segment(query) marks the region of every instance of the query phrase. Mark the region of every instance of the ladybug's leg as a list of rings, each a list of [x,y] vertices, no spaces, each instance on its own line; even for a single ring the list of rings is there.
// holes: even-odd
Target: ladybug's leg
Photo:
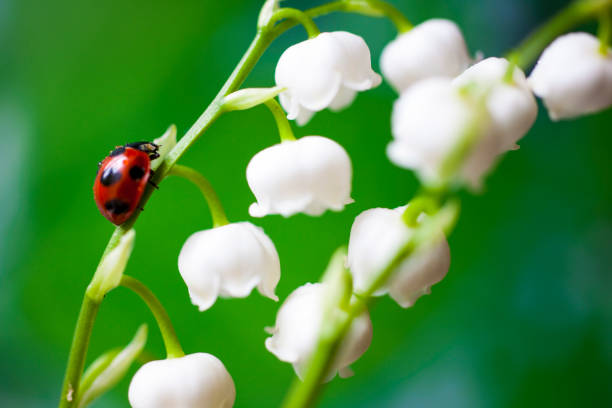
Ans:
[[[155,183],[152,181],[152,177],[155,173],[154,170],[151,169],[150,172],[150,176],[148,181],[149,185],[150,183],[154,188],[159,189],[159,186]]]

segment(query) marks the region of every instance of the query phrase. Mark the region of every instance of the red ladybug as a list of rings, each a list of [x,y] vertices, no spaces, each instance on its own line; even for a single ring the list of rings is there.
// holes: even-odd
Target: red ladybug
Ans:
[[[152,173],[151,166],[151,160],[159,157],[159,146],[150,142],[136,142],[117,147],[100,163],[93,188],[95,202],[102,215],[114,224],[119,225],[125,222],[133,213],[138,206],[146,185]]]

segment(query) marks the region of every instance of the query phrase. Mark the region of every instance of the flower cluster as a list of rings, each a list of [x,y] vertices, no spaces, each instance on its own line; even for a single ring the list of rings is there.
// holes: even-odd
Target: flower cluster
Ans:
[[[477,189],[500,157],[515,148],[535,122],[538,110],[535,95],[542,98],[552,120],[565,119],[598,111],[612,105],[612,53],[588,33],[573,33],[559,37],[546,49],[529,77],[510,59],[491,57],[476,61],[471,58],[460,28],[450,20],[432,19],[402,33],[382,50],[380,65],[384,77],[399,94],[391,113],[392,139],[386,150],[391,163],[415,171],[425,187],[444,188],[451,184]],[[418,229],[434,215],[410,204],[395,209],[379,208],[367,209],[356,217],[351,228],[346,263],[350,289],[343,305],[334,303],[336,287],[327,282],[307,283],[293,291],[282,304],[264,346],[282,361],[290,363],[300,379],[305,377],[328,319],[346,315],[346,307],[363,297],[388,295],[403,308],[410,307],[448,274],[451,251],[441,227],[420,238],[409,257],[393,263],[398,253],[418,235]],[[292,135],[254,155],[246,167],[246,180],[256,199],[248,211],[253,218],[276,214],[286,217],[301,213],[316,217],[328,210],[340,211],[351,202],[352,165],[346,150],[333,140],[320,136],[307,136],[295,139]],[[358,93],[379,86],[382,77],[372,70],[370,51],[364,39],[350,32],[324,32],[288,48],[280,57],[275,74],[279,100],[288,118],[303,126],[321,109],[340,110],[350,105]],[[276,301],[275,289],[281,277],[280,258],[271,239],[251,222],[220,223],[211,229],[196,232],[185,241],[178,258],[178,268],[193,304],[204,312],[220,298],[245,298],[256,287],[261,294]],[[132,407],[231,407],[235,399],[235,384],[223,364],[211,354],[200,353],[146,363],[135,375],[128,391]],[[372,337],[372,324],[366,307],[351,322],[323,378],[351,375],[349,366],[368,350]],[[265,104],[274,103],[286,123],[283,112],[269,96]]]

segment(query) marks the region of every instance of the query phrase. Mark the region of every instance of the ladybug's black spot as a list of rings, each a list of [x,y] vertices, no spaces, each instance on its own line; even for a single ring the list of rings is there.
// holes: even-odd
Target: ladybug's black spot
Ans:
[[[121,172],[116,169],[112,167],[108,167],[103,171],[101,176],[100,177],[100,182],[105,186],[109,186],[113,184],[114,184],[120,180],[122,176]]]
[[[130,178],[134,180],[140,180],[145,174],[145,170],[141,166],[135,165],[130,168],[129,173]]]
[[[104,204],[105,209],[112,213],[117,215],[120,214],[127,212],[129,209],[129,204],[126,202],[122,200],[118,199],[111,199]]]

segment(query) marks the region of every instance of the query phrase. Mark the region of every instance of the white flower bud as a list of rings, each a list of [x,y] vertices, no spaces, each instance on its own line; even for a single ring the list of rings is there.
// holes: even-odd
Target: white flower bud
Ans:
[[[302,379],[311,357],[317,344],[321,332],[324,317],[330,317],[329,300],[333,295],[331,286],[325,283],[308,283],[293,291],[282,305],[278,312],[275,327],[268,330],[273,335],[265,340],[266,348],[282,361],[292,364],[297,375]],[[367,310],[354,319],[346,336],[340,345],[335,358],[326,377],[326,381],[331,380],[338,372],[342,378],[352,375],[349,365],[358,359],[368,348],[371,342],[372,334],[372,324]]]
[[[339,110],[351,104],[357,91],[363,91],[378,86],[382,79],[372,70],[369,48],[362,38],[354,34],[343,31],[320,33],[317,37],[292,45],[281,56],[276,67],[275,78],[278,86],[288,89],[279,96],[282,107],[288,112],[288,119],[297,119],[297,123],[301,125],[307,123],[315,112],[328,108]]]
[[[466,70],[453,81],[454,85],[459,87],[475,85],[487,90],[486,105],[491,120],[492,130],[499,141],[500,153],[517,148],[516,142],[524,136],[534,123],[537,115],[537,103],[527,83],[524,73],[517,67],[513,70],[512,83],[504,81],[509,65],[509,61],[502,58],[488,58],[477,63]]]
[[[236,392],[234,382],[222,362],[213,355],[205,353],[195,353],[183,357],[149,362],[144,365],[136,372],[130,383],[128,397],[132,408],[166,408],[170,407],[193,408],[229,408],[233,406]]]
[[[350,198],[352,174],[352,168],[349,156],[339,144],[330,139],[319,136],[307,136],[294,141],[286,141],[262,150],[253,157],[247,167],[246,173],[248,184],[258,201],[249,207],[250,216],[261,217],[270,214],[280,214],[287,217],[300,212],[315,216],[322,214],[327,209],[339,211],[354,200]]]
[[[351,230],[348,253],[347,263],[352,274],[355,293],[364,293],[414,233],[414,229],[408,227],[401,218],[406,206],[394,209],[376,208],[364,211],[356,217]],[[450,250],[444,235],[441,231],[435,241],[426,245],[409,256],[392,275],[388,283],[375,292],[374,296],[381,296],[388,293],[399,305],[405,308],[412,306],[421,295],[430,293],[430,287],[444,278],[449,269],[450,261]]]
[[[394,139],[388,147],[387,153],[391,161],[401,167],[413,169],[426,184],[439,184],[442,180],[441,169],[449,155],[465,135],[468,129],[477,120],[479,125],[478,141],[469,154],[457,176],[475,188],[479,187],[483,176],[490,168],[498,155],[499,147],[489,129],[489,118],[479,113],[470,99],[453,86],[451,79],[441,78],[431,78],[418,82],[403,93],[394,105],[392,117],[392,130]]]
[[[210,308],[218,296],[242,298],[248,296],[255,286],[263,296],[276,300],[275,289],[280,277],[280,264],[278,254],[273,243],[263,230],[248,222],[240,222],[194,233],[187,240],[181,250],[178,260],[178,267],[181,275],[187,286],[192,303],[202,311]]]
[[[437,76],[452,78],[459,74],[468,67],[471,61],[462,33],[456,24],[450,20],[438,19],[431,19],[420,24],[409,31],[401,34],[384,48],[380,61],[381,70],[386,80],[400,93],[416,82],[423,79]]]
[[[601,53],[599,40],[591,34],[580,32],[563,35],[557,38],[545,49],[530,76],[528,81],[535,94],[542,98],[552,120],[557,120],[571,118],[585,114],[597,112],[612,105],[612,49],[605,54]]]

